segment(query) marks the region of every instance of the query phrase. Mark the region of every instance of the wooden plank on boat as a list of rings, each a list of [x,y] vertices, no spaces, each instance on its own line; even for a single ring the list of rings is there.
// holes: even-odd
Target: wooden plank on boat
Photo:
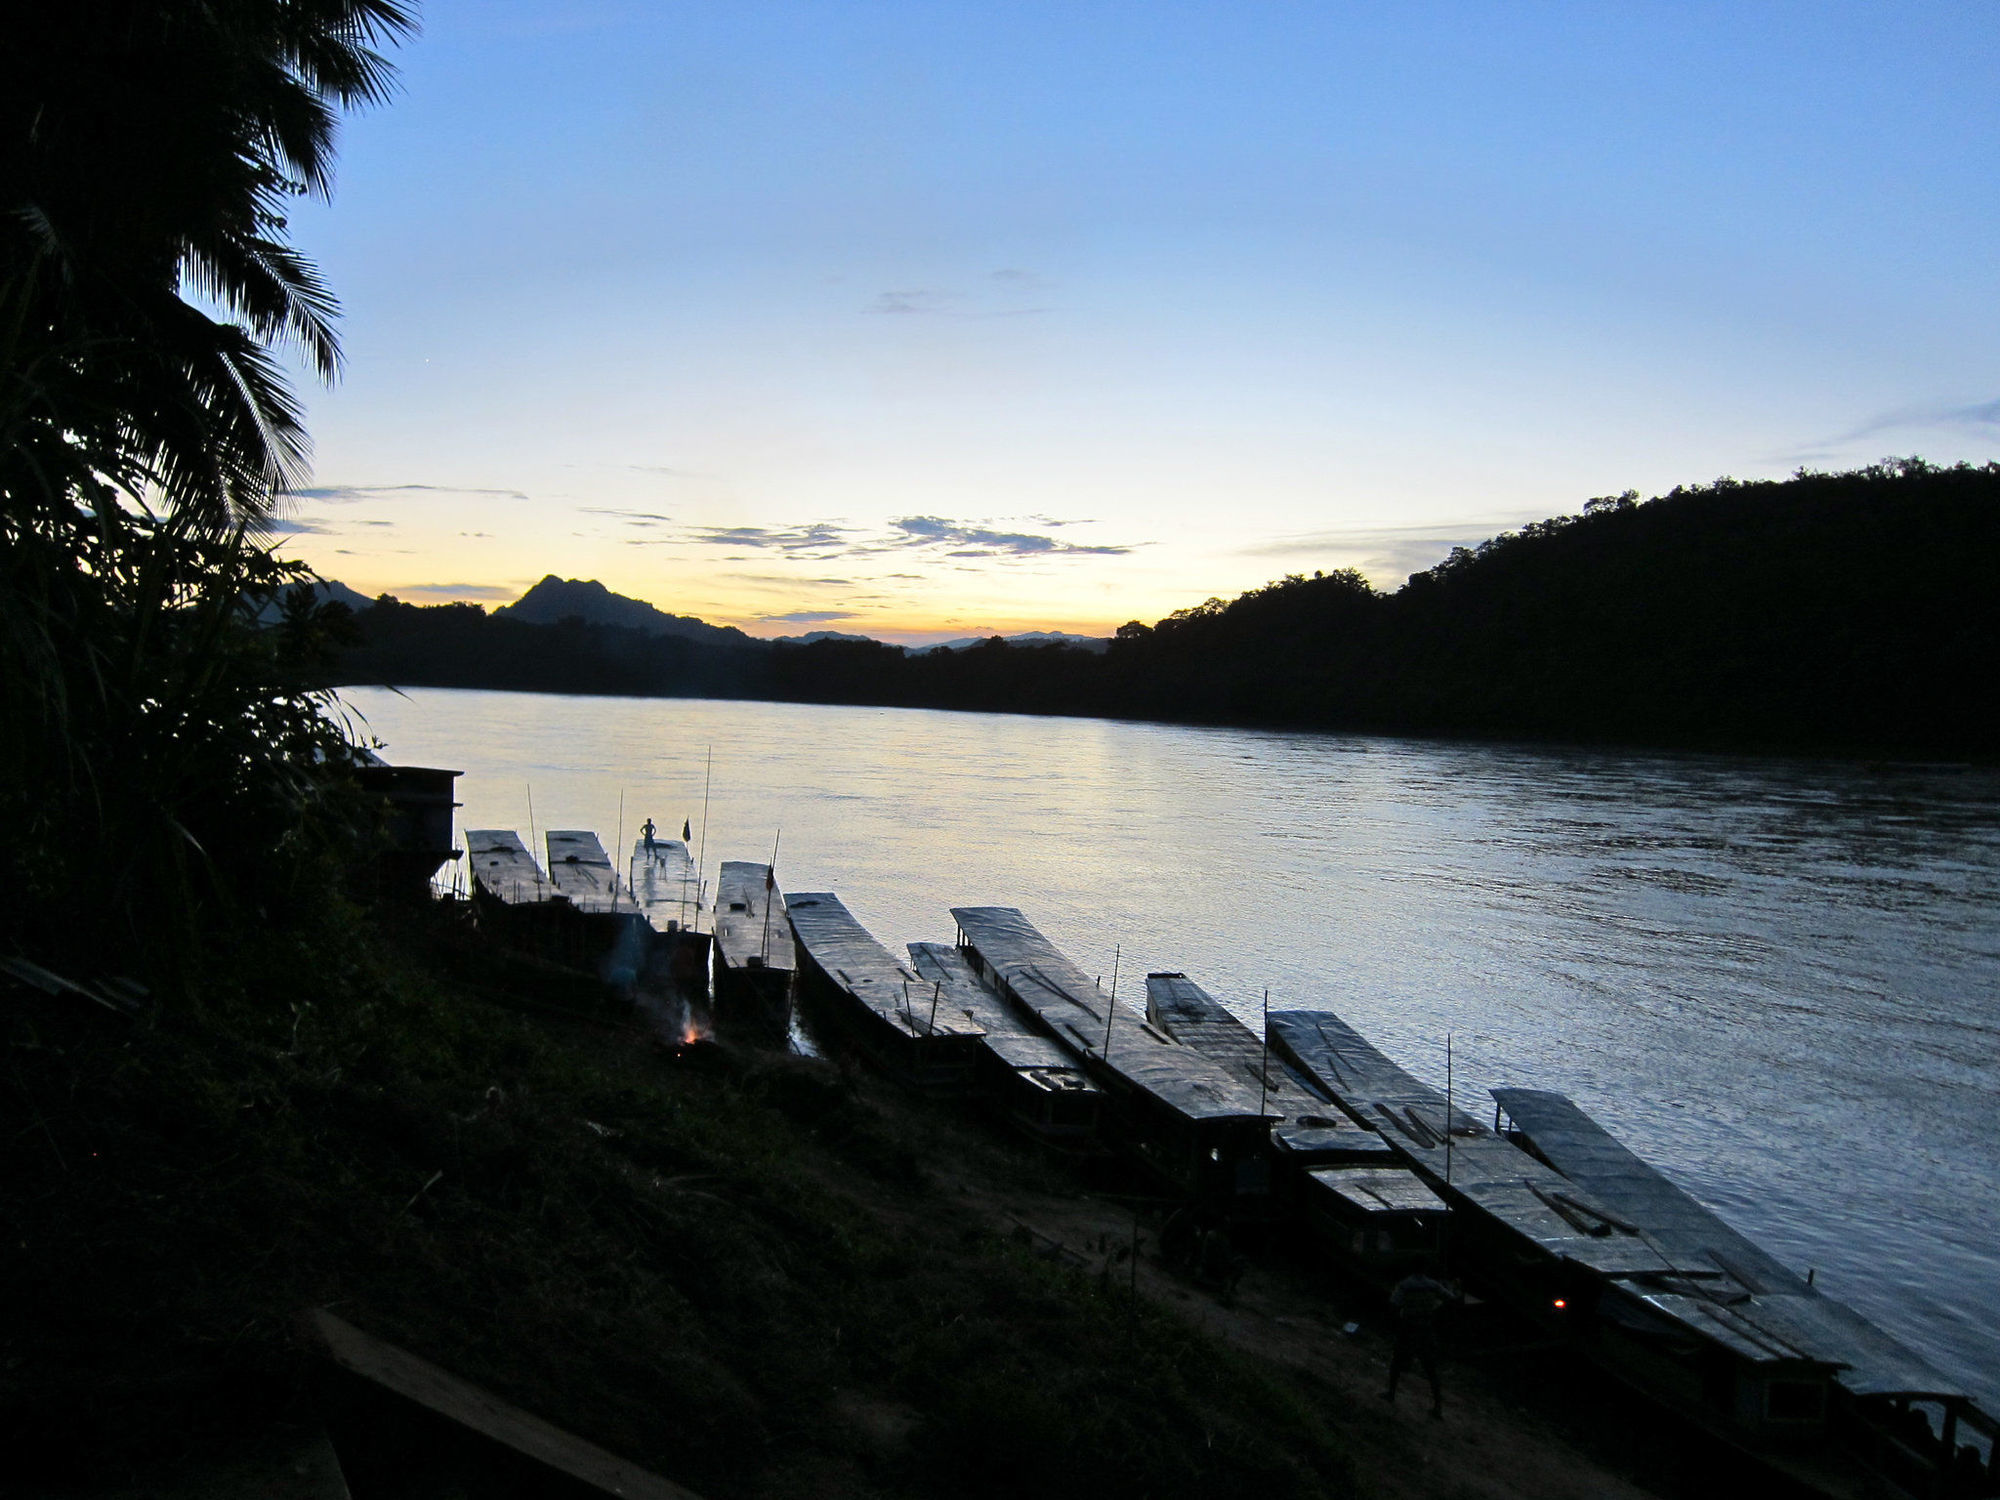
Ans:
[[[984,1028],[961,1007],[939,1005],[933,1010],[934,986],[901,962],[869,933],[832,892],[796,893],[785,898],[790,925],[801,951],[827,980],[896,1033],[912,1038],[951,1037],[978,1039]]]
[[[1188,1122],[1270,1119],[1254,1085],[1238,1079],[1199,1052],[1172,1039],[1128,1003],[1114,1001],[1030,923],[1016,907],[953,908],[967,950],[977,958],[981,975],[1016,1007],[1035,1018],[1042,1031]],[[1107,1018],[1111,1037],[1106,1048]]]
[[[634,1500],[699,1500],[692,1491],[660,1477],[508,1403],[400,1347],[367,1334],[322,1309],[310,1313],[308,1323],[333,1363],[365,1382],[598,1493]]]
[[[1825,1296],[1625,1146],[1565,1095],[1545,1090],[1497,1088],[1490,1091],[1525,1138],[1561,1174],[1598,1203],[1627,1219],[1680,1265],[1706,1262],[1750,1295],[1731,1298],[1723,1333],[1714,1334],[1748,1357],[1749,1347],[1764,1349],[1763,1358],[1803,1358],[1843,1367],[1834,1378],[1858,1395],[1899,1394],[1941,1398],[1965,1395],[1963,1387],[1845,1305]],[[1709,1328],[1720,1318],[1713,1300],[1659,1293],[1643,1299],[1668,1315]]]
[[[782,896],[772,881],[770,866],[762,863],[733,861],[723,863],[716,895],[714,922],[716,957],[725,970],[758,969],[790,973],[795,964]]]
[[[636,839],[631,851],[627,889],[634,905],[656,931],[698,931],[705,911],[698,874],[685,843],[677,839],[646,840]]]
[[[512,830],[469,830],[466,835],[469,867],[476,887],[495,900],[506,905],[530,905],[550,899],[556,892],[517,833]]]
[[[630,910],[630,903],[621,899],[615,869],[595,833],[587,830],[550,830],[545,837],[550,878],[556,889],[579,912],[601,913]]]

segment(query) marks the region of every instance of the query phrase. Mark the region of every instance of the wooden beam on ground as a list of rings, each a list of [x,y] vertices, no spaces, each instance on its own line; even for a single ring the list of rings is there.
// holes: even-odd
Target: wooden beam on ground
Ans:
[[[700,1500],[694,1492],[655,1475],[507,1403],[488,1392],[395,1345],[365,1333],[320,1308],[308,1314],[307,1324],[335,1365],[357,1379],[600,1494],[631,1500]]]

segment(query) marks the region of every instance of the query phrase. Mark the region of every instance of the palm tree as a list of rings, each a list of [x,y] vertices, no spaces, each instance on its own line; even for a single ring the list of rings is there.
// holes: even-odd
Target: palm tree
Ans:
[[[92,474],[136,499],[196,513],[211,525],[256,518],[303,472],[308,449],[298,404],[272,355],[274,345],[292,344],[322,380],[337,373],[336,302],[316,269],[283,239],[288,198],[329,194],[338,112],[386,98],[393,72],[378,47],[413,30],[413,12],[397,0],[86,0],[29,7],[0,56],[0,424],[9,508],[35,493],[45,503]],[[214,319],[185,299],[190,292],[226,315]]]
[[[315,701],[237,618],[245,591],[268,594],[302,574],[260,545],[257,530],[285,489],[301,481],[309,452],[301,411],[277,355],[287,345],[324,381],[338,372],[337,305],[320,274],[284,237],[290,199],[329,193],[340,112],[387,98],[393,73],[380,48],[414,31],[413,11],[400,0],[73,0],[32,5],[10,22],[0,57],[0,683],[0,820],[13,836],[0,847],[0,879],[29,897],[0,916],[24,944],[44,911],[43,935],[87,912],[116,911],[137,940],[146,902],[196,902],[194,867],[207,867],[212,895],[218,839],[252,850],[282,842],[310,796],[298,769],[340,745]],[[147,851],[108,892],[100,874],[107,845]]]

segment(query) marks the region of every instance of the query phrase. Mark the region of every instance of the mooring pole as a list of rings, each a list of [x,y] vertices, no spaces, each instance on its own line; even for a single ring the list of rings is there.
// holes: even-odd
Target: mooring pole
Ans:
[[[700,853],[696,868],[697,886],[696,930],[698,931],[701,899],[704,883],[706,832],[709,813],[713,753],[711,744],[706,751],[703,809],[703,820],[700,836]],[[714,928],[712,912],[711,931]]]
[[[1115,944],[1114,953],[1114,973],[1107,1010],[1105,1037],[1101,1055],[1104,1060],[1108,1060],[1113,1018],[1115,1014],[1115,1002],[1122,948]]]
[[[1269,1037],[1268,1032],[1269,998],[1268,985],[1263,990],[1262,1012],[1263,1020],[1263,1050],[1260,1071],[1260,1092],[1259,1113],[1260,1117],[1264,1114],[1268,1088]]]
[[[1447,1108],[1445,1116],[1445,1136],[1446,1158],[1445,1181],[1448,1187],[1451,1181],[1452,1153],[1453,1134],[1452,1130],[1454,1106],[1453,1104],[1452,1035],[1448,1030],[1447,1037]]]
[[[624,795],[624,790],[621,786],[619,797],[616,842],[616,848],[623,853],[622,830]],[[616,866],[614,861],[612,876],[612,892],[614,900],[614,910],[616,909],[618,893],[618,878]]]
[[[782,831],[780,827],[775,838],[771,862],[767,869],[767,875],[764,894],[765,904],[764,924],[760,952],[764,963],[768,968],[768,943],[772,904],[775,893],[775,868]]]
[[[934,981],[934,993],[929,1022],[929,1031],[931,1035],[935,1036],[935,1019],[941,994],[941,980]]]

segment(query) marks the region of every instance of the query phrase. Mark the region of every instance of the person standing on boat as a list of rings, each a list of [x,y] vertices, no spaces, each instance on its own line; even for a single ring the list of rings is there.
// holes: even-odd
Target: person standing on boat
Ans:
[[[1384,1399],[1393,1403],[1400,1378],[1412,1357],[1418,1361],[1429,1382],[1433,1398],[1431,1417],[1441,1419],[1443,1415],[1441,1385],[1438,1370],[1439,1326],[1446,1304],[1454,1297],[1453,1289],[1425,1268],[1417,1269],[1396,1285],[1389,1300],[1397,1318],[1397,1332]]]
[[[641,831],[645,849],[648,854],[654,853],[656,826],[649,816],[642,826]]]

